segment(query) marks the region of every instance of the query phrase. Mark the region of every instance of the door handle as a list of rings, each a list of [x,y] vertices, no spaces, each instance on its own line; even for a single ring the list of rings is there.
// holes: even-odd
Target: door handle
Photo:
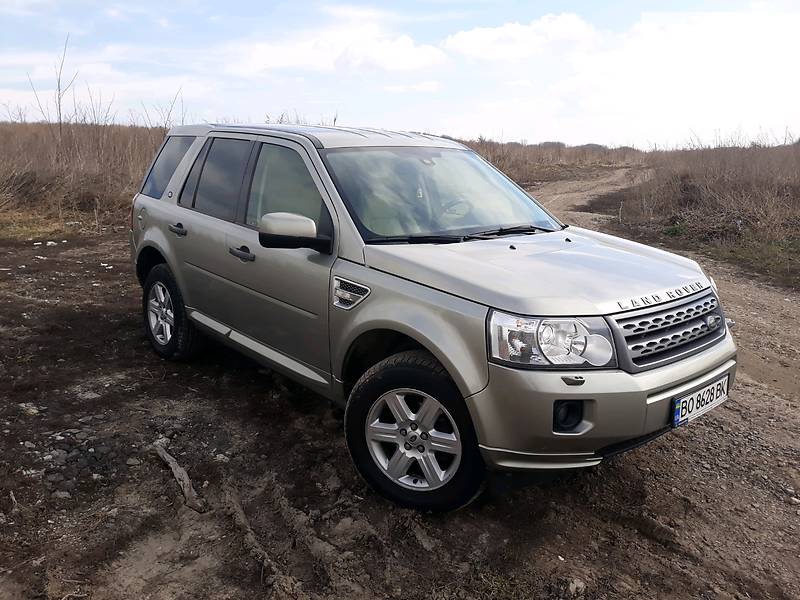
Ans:
[[[247,246],[242,246],[238,248],[229,247],[229,253],[236,257],[245,262],[250,262],[255,261],[255,254],[251,253]]]
[[[173,224],[168,225],[168,229],[175,234],[180,237],[186,236],[188,232],[183,226],[180,222],[173,225]]]

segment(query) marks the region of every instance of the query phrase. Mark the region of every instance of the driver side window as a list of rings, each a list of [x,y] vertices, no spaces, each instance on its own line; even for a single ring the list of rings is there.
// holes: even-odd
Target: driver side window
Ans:
[[[330,235],[332,227],[329,214],[317,187],[302,158],[297,152],[290,148],[265,143],[261,145],[250,188],[246,216],[246,224],[256,227],[263,214],[278,212],[294,213],[310,218],[316,223],[318,233]]]

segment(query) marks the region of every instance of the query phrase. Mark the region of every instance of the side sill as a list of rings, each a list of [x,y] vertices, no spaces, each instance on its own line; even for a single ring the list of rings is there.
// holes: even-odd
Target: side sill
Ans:
[[[218,334],[263,359],[309,382],[317,387],[321,386],[328,387],[330,382],[315,371],[302,363],[291,358],[234,330],[220,322],[194,309],[188,309],[187,313],[190,319]]]
[[[230,340],[264,357],[265,359],[280,365],[296,374],[317,384],[326,385],[329,382],[319,375],[314,371],[301,363],[282,354],[273,349],[237,332],[232,330],[228,336]]]
[[[194,310],[188,310],[188,314],[189,318],[223,336],[228,336],[232,329],[198,311]]]

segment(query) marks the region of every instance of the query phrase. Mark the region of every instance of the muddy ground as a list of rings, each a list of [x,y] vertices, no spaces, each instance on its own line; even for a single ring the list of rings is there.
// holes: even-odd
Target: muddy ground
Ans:
[[[0,243],[0,598],[365,598],[800,598],[800,346],[798,294],[773,287],[736,268],[697,257],[717,279],[730,317],[735,317],[743,367],[729,402],[690,425],[590,470],[538,480],[496,477],[485,495],[468,508],[448,515],[427,515],[397,508],[373,494],[355,474],[343,441],[341,412],[307,391],[218,345],[192,364],[164,363],[149,350],[140,325],[139,290],[129,266],[126,231],[122,228],[93,234]],[[630,184],[639,174],[623,170],[595,170],[573,180],[544,183],[535,193],[568,221],[602,229],[604,217],[579,212],[588,197]],[[186,507],[170,471],[150,448],[158,439],[187,470],[207,509],[202,515]]]

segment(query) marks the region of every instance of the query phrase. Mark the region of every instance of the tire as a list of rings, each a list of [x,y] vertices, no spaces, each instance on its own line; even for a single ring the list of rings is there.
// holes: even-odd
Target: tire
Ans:
[[[145,333],[154,351],[163,358],[177,361],[191,359],[202,349],[203,341],[202,335],[188,319],[182,295],[170,268],[165,264],[158,264],[150,270],[143,287],[142,305],[143,323]],[[155,300],[159,307],[156,316],[151,310],[151,300]],[[159,318],[166,322],[165,326],[159,326]],[[152,320],[154,315],[156,319],[155,326]],[[166,302],[160,302],[161,298],[166,298]]]
[[[406,351],[391,356],[371,367],[356,383],[348,400],[345,413],[345,432],[349,450],[359,473],[373,489],[386,498],[404,507],[440,512],[454,510],[464,506],[476,498],[483,489],[486,470],[478,446],[477,437],[464,401],[458,389],[441,364],[429,353],[422,351]]]

